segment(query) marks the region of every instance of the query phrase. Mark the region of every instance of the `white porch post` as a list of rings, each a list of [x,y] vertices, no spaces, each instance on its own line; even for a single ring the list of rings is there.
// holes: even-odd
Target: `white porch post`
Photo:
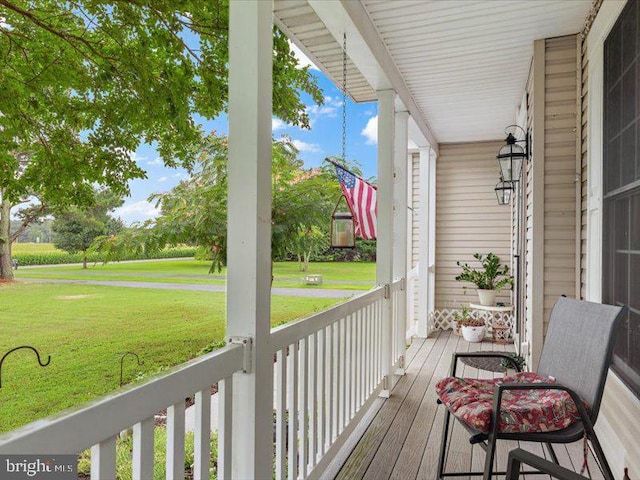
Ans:
[[[395,109],[394,104],[396,93],[392,90],[378,91],[378,180],[377,203],[377,225],[376,280],[378,285],[391,285],[393,278],[393,206],[394,198],[393,161],[394,153]],[[385,386],[381,394],[384,398],[389,396],[393,381],[392,374],[392,340],[393,336],[392,323],[392,298],[389,294],[385,300],[383,312],[383,330],[381,351],[382,359],[382,373],[385,378]]]
[[[428,220],[429,230],[428,243],[429,247],[428,260],[428,291],[427,318],[429,318],[435,309],[436,262],[436,195],[437,187],[436,183],[437,163],[437,152],[432,148],[430,148],[429,159],[430,166],[429,169],[429,205]],[[429,328],[432,329],[433,325],[429,324]]]
[[[431,196],[431,184],[430,186],[431,174],[430,147],[419,147],[420,198],[419,205],[419,261],[418,282],[419,288],[418,299],[418,336],[424,338],[428,337],[429,331],[428,319],[429,313],[429,263],[431,259],[429,254],[430,240],[430,217],[429,213]]]
[[[252,341],[252,359],[250,372],[235,374],[233,381],[232,478],[272,478],[273,424],[273,363],[269,345],[270,329],[271,225],[271,122],[272,100],[272,2],[232,0],[230,4],[229,43],[229,144],[228,183],[228,275],[227,298],[227,337],[249,337]]]
[[[393,229],[394,233],[393,240],[393,279],[405,278],[405,284],[404,291],[398,297],[399,305],[394,306],[397,317],[394,326],[395,330],[396,350],[401,357],[401,361],[395,373],[403,376],[405,366],[404,362],[405,354],[407,298],[406,278],[407,274],[407,258],[408,194],[408,125],[409,113],[405,111],[395,112],[394,157],[394,192]]]

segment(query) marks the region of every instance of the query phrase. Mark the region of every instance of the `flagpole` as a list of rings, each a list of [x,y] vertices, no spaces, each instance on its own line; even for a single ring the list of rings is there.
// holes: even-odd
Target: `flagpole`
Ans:
[[[344,170],[355,177],[360,179],[377,190],[377,186],[364,179],[363,177],[354,173],[342,165],[328,157],[326,157],[325,160],[335,166],[340,168]]]

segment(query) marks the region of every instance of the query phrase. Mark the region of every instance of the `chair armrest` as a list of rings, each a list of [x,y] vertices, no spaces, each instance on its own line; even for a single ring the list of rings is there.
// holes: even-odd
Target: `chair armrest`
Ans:
[[[513,365],[514,369],[518,372],[522,371],[519,365],[509,353],[504,352],[483,352],[456,352],[452,354],[452,362],[450,372],[450,376],[455,376],[457,361],[460,358],[468,357],[483,358],[502,358],[507,360]]]
[[[592,430],[593,424],[583,403],[579,395],[571,389],[560,384],[554,383],[504,383],[497,386],[494,392],[493,399],[493,408],[492,412],[493,418],[493,426],[494,434],[497,433],[501,409],[501,404],[502,396],[505,391],[516,390],[559,390],[568,393],[576,406],[581,420],[587,429]]]

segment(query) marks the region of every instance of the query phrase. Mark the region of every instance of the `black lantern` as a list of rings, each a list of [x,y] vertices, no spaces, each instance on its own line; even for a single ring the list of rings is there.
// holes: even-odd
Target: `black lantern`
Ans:
[[[513,125],[507,128],[514,127],[521,129],[525,133],[524,140],[516,140],[513,133],[509,132],[505,140],[506,144],[501,148],[497,156],[502,181],[507,182],[514,182],[519,181],[524,160],[528,158],[528,134],[517,125]],[[522,142],[525,144],[524,148],[518,144]]]
[[[332,214],[331,221],[331,248],[342,248],[346,249],[351,248],[355,248],[355,229],[353,215],[347,208],[347,211],[338,211],[338,207],[345,196],[341,196],[336,205]]]
[[[498,205],[507,205],[510,203],[514,190],[512,182],[499,181],[496,185],[494,189],[498,200]]]

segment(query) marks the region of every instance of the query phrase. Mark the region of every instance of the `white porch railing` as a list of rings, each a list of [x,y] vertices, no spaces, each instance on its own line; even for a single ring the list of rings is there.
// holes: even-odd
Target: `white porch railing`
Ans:
[[[275,392],[275,478],[279,480],[314,477],[326,467],[340,447],[346,435],[354,426],[361,413],[383,388],[383,309],[386,287],[377,287],[369,292],[345,303],[300,321],[283,326],[273,331],[271,341],[276,359],[274,366]],[[390,286],[390,292],[400,291],[401,280]]]
[[[217,351],[195,359],[160,377],[121,393],[103,398],[77,411],[40,420],[0,437],[0,454],[77,454],[91,447],[91,480],[114,480],[116,476],[116,439],[120,431],[133,427],[133,478],[144,480],[153,479],[154,461],[154,414],[167,407],[167,453],[166,464],[167,478],[184,478],[185,398],[195,394],[194,465],[194,479],[209,479],[211,394],[210,389],[213,383],[220,382],[226,392],[230,389],[233,373],[244,369],[244,347],[239,345],[229,345]],[[225,428],[231,415],[232,402],[221,402],[219,416],[219,441],[224,452],[219,459],[219,471],[229,467],[223,461],[230,456],[231,443],[226,441]]]
[[[404,342],[405,313],[398,306],[404,292],[404,278],[386,287],[381,286],[339,305],[302,320],[272,330],[270,342],[274,356],[275,416],[275,475],[277,479],[315,478],[329,464],[347,436],[384,387],[384,361],[401,369],[405,351],[395,341],[400,334]],[[209,478],[211,401],[210,386],[218,381],[219,408],[218,425],[218,479],[231,478],[232,415],[243,413],[232,410],[232,375],[249,367],[247,363],[249,345],[231,345],[191,361],[161,376],[123,392],[100,399],[81,409],[35,422],[0,437],[0,454],[77,454],[91,447],[91,479],[116,479],[116,439],[122,430],[133,428],[133,479],[153,479],[154,463],[154,414],[167,408],[166,478],[183,478],[185,471],[185,398],[195,394],[194,464],[193,473],[196,480]],[[394,339],[385,338],[384,329],[386,302],[392,302],[391,329]],[[391,341],[393,359],[383,359],[383,342]]]

